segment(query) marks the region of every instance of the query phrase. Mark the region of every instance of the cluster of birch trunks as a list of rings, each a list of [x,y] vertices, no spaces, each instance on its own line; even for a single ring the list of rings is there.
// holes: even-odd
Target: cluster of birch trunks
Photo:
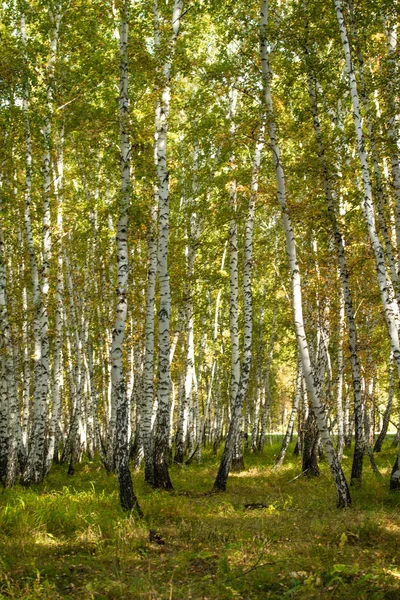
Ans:
[[[191,13],[183,0],[151,5],[152,37],[147,47],[153,61],[153,136],[148,178],[151,190],[145,239],[131,241],[133,209],[142,202],[135,190],[135,144],[131,113],[140,107],[140,94],[132,94],[131,31],[138,40],[129,0],[113,7],[119,54],[119,97],[115,115],[119,128],[119,163],[106,162],[100,149],[88,177],[72,134],[56,110],[55,95],[62,54],[62,27],[70,26],[68,0],[47,3],[48,55],[41,68],[43,112],[38,144],[37,122],[32,133],[32,82],[29,77],[29,11],[23,2],[12,14],[13,35],[18,41],[24,68],[17,88],[13,91],[24,136],[18,173],[12,171],[13,132],[7,131],[5,147],[12,152],[1,164],[0,295],[1,361],[0,418],[0,476],[5,485],[40,483],[56,461],[68,463],[71,476],[81,456],[99,454],[106,470],[117,473],[122,506],[140,511],[129,468],[144,465],[145,480],[154,487],[172,489],[168,466],[201,460],[202,447],[223,448],[213,490],[225,490],[230,468],[243,469],[243,450],[262,451],[268,433],[279,426],[284,439],[274,467],[281,467],[291,436],[297,431],[296,451],[302,454],[302,471],[309,475],[319,474],[318,454],[324,454],[331,470],[340,508],[351,505],[349,488],[340,463],[345,447],[354,442],[351,482],[360,484],[365,454],[376,472],[373,450],[380,451],[392,417],[396,370],[400,379],[400,180],[397,12],[383,5],[379,20],[388,72],[384,98],[386,121],[379,120],[381,98],[370,89],[353,0],[333,0],[330,20],[340,37],[343,91],[337,109],[327,108],[318,72],[318,45],[313,28],[318,2],[283,3],[273,9],[276,20],[294,14],[301,34],[293,64],[301,64],[321,198],[329,226],[330,248],[335,264],[338,303],[336,356],[332,368],[332,326],[325,296],[317,292],[311,310],[302,285],[298,242],[290,208],[294,191],[288,192],[284,139],[277,135],[283,106],[276,111],[273,66],[275,47],[282,43],[275,30],[272,41],[268,0],[262,0],[257,16],[253,55],[257,65],[254,96],[258,115],[248,149],[247,182],[237,165],[243,158],[239,127],[246,73],[230,77],[223,103],[226,121],[224,150],[216,139],[206,154],[202,138],[213,134],[193,129],[188,171],[173,176],[185,178],[179,202],[183,220],[183,273],[179,307],[171,302],[170,210],[171,136],[167,132],[176,108],[171,101],[174,74],[179,70],[181,34]],[[384,412],[374,402],[374,381],[361,366],[358,327],[343,226],[344,199],[340,184],[342,162],[347,155],[357,165],[354,186],[374,266],[389,353],[385,358],[389,392]],[[277,272],[273,296],[264,298],[257,313],[253,310],[254,272],[253,241],[261,184],[265,193],[264,169],[267,163],[274,205],[264,231],[284,240],[291,287],[282,286]],[[228,215],[225,242],[215,250],[219,273],[226,273],[226,288],[203,285],[202,313],[199,309],[197,286],[200,248],[207,234],[207,212],[202,205],[212,206],[213,187],[222,170],[228,175],[223,189]],[[271,383],[280,303],[290,300],[296,349],[294,353],[292,397],[283,405]],[[65,216],[70,208],[70,171],[87,210],[85,235],[75,238],[70,222],[65,227]],[[325,130],[327,119],[341,154],[333,166]],[[390,487],[400,489],[400,455],[396,456]],[[18,201],[20,220],[9,227],[10,202]],[[135,284],[136,254],[146,266]],[[204,160],[209,164],[207,181],[198,177]],[[77,238],[82,247],[80,261],[71,249]],[[352,147],[342,121],[352,122]],[[311,329],[308,315],[314,312],[319,315]],[[319,254],[316,237],[311,244],[315,258]],[[320,278],[318,259],[314,262],[315,278]],[[225,50],[234,60],[234,45]],[[18,304],[21,318],[11,314]]]

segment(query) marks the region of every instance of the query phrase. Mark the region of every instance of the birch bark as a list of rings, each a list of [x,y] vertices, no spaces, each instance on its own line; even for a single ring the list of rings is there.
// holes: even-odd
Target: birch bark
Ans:
[[[57,434],[61,405],[61,396],[63,380],[62,357],[63,306],[63,292],[64,288],[63,277],[63,258],[62,253],[63,239],[63,173],[64,165],[63,156],[64,134],[64,126],[61,127],[59,144],[57,166],[57,171],[54,184],[57,202],[57,271],[56,294],[55,333],[53,364],[52,407],[52,412],[49,424],[49,435],[45,469],[46,475],[50,470],[55,453],[56,447],[58,443]]]
[[[115,324],[112,334],[112,342],[110,354],[112,390],[116,400],[116,447],[115,454],[121,506],[126,510],[135,509],[141,516],[142,513],[135,495],[129,465],[129,405],[126,390],[122,360],[122,356],[127,314],[127,289],[129,272],[127,234],[131,184],[130,177],[129,105],[128,86],[128,34],[129,4],[128,0],[124,0],[121,10],[119,34],[120,72],[119,116],[120,130],[120,169],[121,183],[119,203],[119,215],[116,238],[117,252],[117,291]]]
[[[268,0],[262,0],[261,9],[260,38],[260,51],[263,85],[263,100],[267,115],[268,130],[277,186],[278,201],[280,205],[292,282],[292,293],[294,317],[297,340],[302,363],[303,372],[321,438],[330,468],[335,482],[338,506],[347,508],[351,503],[349,489],[327,428],[324,408],[319,399],[315,384],[303,319],[302,295],[299,266],[297,261],[294,234],[288,210],[286,198],[286,188],[284,172],[280,156],[280,150],[277,140],[277,134],[272,101],[271,83],[272,75],[269,63],[267,41]]]
[[[355,446],[351,478],[352,482],[361,482],[363,465],[364,447],[364,442],[362,410],[363,403],[362,399],[361,376],[360,363],[358,353],[357,331],[355,322],[352,297],[349,280],[343,237],[339,227],[335,203],[335,195],[330,180],[319,116],[316,87],[316,82],[313,76],[309,61],[311,57],[307,43],[305,49],[307,64],[307,72],[308,90],[313,118],[313,122],[318,154],[322,170],[324,193],[336,246],[336,250],[339,261],[339,270],[347,320],[352,373],[355,421]],[[341,454],[341,448],[338,449],[339,457]]]
[[[145,480],[149,485],[154,485],[154,471],[152,425],[152,416],[154,389],[154,341],[155,333],[154,329],[155,321],[155,298],[157,267],[157,231],[158,209],[158,187],[154,184],[153,200],[150,217],[148,236],[147,258],[148,266],[146,297],[145,348],[143,384],[144,388],[143,401],[141,407],[141,424],[145,469]],[[156,101],[155,112],[155,126],[154,157],[155,167],[157,167],[157,128],[160,110],[159,103]],[[158,31],[158,23],[155,21],[155,47],[159,48]],[[157,12],[154,19],[158,17]]]
[[[5,252],[4,227],[2,215],[0,218],[0,320],[1,344],[4,355],[2,366],[3,370],[2,377],[7,399],[7,446],[6,459],[7,461],[5,482],[8,487],[14,486],[17,478],[18,464],[18,451],[23,449],[18,446],[22,445],[22,435],[20,426],[18,402],[14,363],[12,336],[8,313],[7,290],[7,268]],[[0,214],[3,215],[4,208],[2,204],[2,199],[0,196]],[[1,192],[1,181],[0,183],[0,194]]]
[[[50,58],[48,66],[46,98],[47,106],[44,130],[43,187],[42,257],[42,267],[40,275],[33,237],[31,216],[32,176],[32,147],[29,117],[29,90],[27,78],[24,83],[23,94],[23,107],[25,126],[25,169],[24,220],[29,254],[32,282],[32,296],[34,311],[33,326],[34,348],[34,387],[33,422],[26,466],[22,478],[22,483],[26,485],[42,481],[44,474],[45,442],[45,428],[48,386],[49,362],[48,322],[47,305],[49,263],[51,250],[50,225],[50,206],[49,202],[50,182],[50,146],[53,75],[57,49],[60,14],[50,15],[52,23],[52,31],[50,45]],[[28,63],[26,52],[26,34],[25,15],[21,14],[21,39],[23,48],[25,63]]]
[[[158,393],[158,409],[154,439],[154,487],[173,489],[168,470],[169,441],[170,403],[171,388],[170,371],[170,321],[171,299],[168,264],[169,212],[169,180],[167,158],[167,137],[170,102],[171,69],[180,26],[180,21],[182,12],[183,0],[175,0],[172,15],[172,31],[166,60],[159,75],[161,96],[160,105],[160,114],[157,126],[157,171],[159,206],[158,268],[160,292],[160,305],[158,313],[159,339],[159,370]],[[158,12],[157,0],[154,2],[154,13]]]
[[[212,489],[225,491],[234,451],[235,444],[239,431],[243,402],[246,397],[248,388],[252,358],[252,336],[253,332],[252,297],[252,287],[251,282],[253,254],[253,236],[256,200],[258,193],[258,181],[264,137],[264,121],[262,117],[262,119],[255,146],[251,184],[251,193],[249,201],[245,232],[244,264],[243,281],[244,307],[244,325],[243,358],[241,369],[239,385],[232,406],[232,413],[227,437],[218,473]],[[237,281],[237,265],[236,268],[236,278],[233,279]],[[237,327],[237,320],[234,325]],[[232,357],[232,367],[234,366]]]
[[[335,0],[335,8],[345,57],[346,69],[352,101],[354,122],[359,159],[361,164],[363,189],[363,210],[368,229],[369,237],[375,258],[380,295],[388,330],[391,345],[395,362],[400,376],[400,359],[399,326],[400,322],[399,307],[394,297],[392,281],[387,275],[383,250],[377,232],[376,227],[370,174],[363,134],[358,91],[347,30],[343,14],[341,0]],[[398,468],[400,457],[400,453],[396,460],[391,477],[391,487],[400,487],[400,472]]]

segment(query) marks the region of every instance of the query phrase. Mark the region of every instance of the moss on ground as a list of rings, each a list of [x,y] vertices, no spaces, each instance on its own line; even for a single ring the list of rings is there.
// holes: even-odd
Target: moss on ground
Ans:
[[[353,508],[344,511],[336,510],[334,489],[327,465],[322,463],[320,477],[312,480],[299,476],[300,464],[289,447],[287,462],[277,474],[272,471],[273,458],[279,448],[278,442],[267,447],[263,455],[245,456],[246,471],[230,475],[227,493],[209,496],[219,461],[205,451],[203,464],[186,467],[171,466],[175,492],[154,491],[143,483],[143,473],[134,474],[135,489],[145,516],[144,521],[125,513],[119,508],[115,477],[107,474],[99,463],[84,462],[78,466],[73,477],[67,477],[67,466],[55,466],[44,484],[26,489],[18,486],[0,491],[0,598],[31,599],[125,599],[206,600],[303,598],[389,600],[400,599],[400,493],[388,491],[389,474],[396,450],[386,445],[377,459],[383,478],[375,479],[366,461],[362,488],[352,489]],[[347,473],[350,467],[351,455],[346,455],[343,463]]]

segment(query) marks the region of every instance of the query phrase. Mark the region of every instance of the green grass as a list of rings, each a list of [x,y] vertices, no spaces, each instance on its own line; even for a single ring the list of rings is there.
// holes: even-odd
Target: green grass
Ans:
[[[296,478],[300,471],[300,463],[289,448],[288,459],[280,473],[272,473],[271,466],[279,447],[277,443],[267,447],[263,456],[245,456],[246,471],[230,476],[226,494],[203,495],[211,489],[218,465],[216,458],[205,452],[203,464],[170,468],[175,492],[153,491],[143,483],[143,473],[135,474],[133,483],[146,519],[126,515],[119,507],[115,476],[108,475],[98,463],[81,463],[72,478],[67,476],[65,466],[55,467],[43,484],[26,489],[18,487],[0,490],[0,598],[36,599],[207,599],[298,598],[400,600],[400,494],[388,492],[388,479],[395,451],[386,446],[377,460],[384,479],[375,479],[366,461],[363,487],[352,490],[353,508],[344,511],[336,510],[333,484],[326,464],[321,465],[322,474],[318,479]],[[155,529],[166,544],[149,542],[149,529]],[[246,509],[245,504],[264,503],[268,508]],[[343,465],[348,472],[352,458],[346,456]]]

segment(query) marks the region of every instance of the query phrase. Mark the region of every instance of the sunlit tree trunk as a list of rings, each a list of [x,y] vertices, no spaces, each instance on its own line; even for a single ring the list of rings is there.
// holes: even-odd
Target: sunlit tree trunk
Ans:
[[[375,442],[373,450],[375,452],[380,452],[388,430],[393,401],[394,393],[394,373],[393,356],[391,352],[389,363],[389,386],[388,399],[383,418],[381,430]]]
[[[124,0],[121,10],[119,36],[120,69],[119,121],[120,125],[120,160],[121,182],[119,205],[119,216],[116,235],[117,255],[117,291],[115,325],[112,334],[112,342],[110,354],[111,368],[112,393],[115,397],[116,411],[116,435],[115,458],[121,506],[126,510],[135,510],[142,514],[135,495],[129,467],[129,405],[126,390],[123,368],[122,357],[127,315],[127,293],[129,266],[128,261],[128,246],[127,241],[128,213],[131,186],[130,175],[129,107],[128,86],[128,30],[129,4],[128,0]]]
[[[301,396],[302,380],[302,369],[300,360],[298,360],[298,365],[296,381],[295,393],[293,403],[292,411],[291,411],[287,428],[286,433],[283,439],[280,451],[275,461],[274,470],[278,470],[282,465],[284,461],[287,449],[291,439],[293,432],[296,415],[297,415]]]
[[[286,199],[286,187],[283,167],[281,162],[274,116],[271,91],[271,82],[272,76],[269,63],[268,54],[266,30],[268,19],[268,0],[263,0],[261,7],[260,50],[263,80],[263,99],[267,113],[268,132],[278,191],[278,199],[280,207],[286,241],[286,245],[292,282],[292,295],[295,327],[304,376],[326,456],[336,485],[338,507],[348,507],[351,503],[349,489],[327,428],[324,408],[321,402],[316,389],[304,325],[303,317],[302,296],[299,267],[297,260],[294,234],[288,210]]]
[[[326,160],[325,147],[322,135],[317,100],[316,84],[308,62],[308,88],[313,118],[313,122],[317,145],[318,154],[322,170],[325,199],[327,203],[329,215],[336,245],[336,249],[339,260],[339,270],[349,333],[349,341],[352,371],[355,420],[355,446],[351,480],[361,482],[364,451],[364,438],[362,420],[362,397],[360,364],[358,354],[357,332],[354,315],[352,296],[349,283],[349,279],[343,239],[338,223],[334,192],[330,183],[328,165]],[[307,45],[305,49],[307,59],[310,58]],[[339,445],[338,453],[340,457],[342,450]]]
[[[158,313],[159,342],[158,408],[154,438],[154,486],[168,489],[172,488],[168,467],[169,445],[170,400],[171,390],[170,367],[170,322],[171,298],[168,265],[169,211],[169,180],[167,158],[167,142],[168,120],[170,105],[170,87],[172,63],[179,31],[183,0],[175,0],[172,15],[172,34],[169,44],[167,58],[162,67],[162,71],[159,75],[161,99],[160,104],[160,113],[157,125],[157,170],[159,205],[158,269],[160,293],[160,305]],[[159,10],[155,1],[155,14]]]
[[[239,431],[243,403],[246,397],[248,388],[252,358],[253,315],[252,300],[252,287],[253,237],[256,203],[258,192],[258,182],[262,151],[264,140],[264,125],[262,121],[256,141],[253,162],[251,185],[251,193],[248,208],[245,230],[244,265],[243,276],[244,314],[243,357],[241,368],[239,385],[232,406],[232,413],[227,437],[218,473],[212,489],[225,491],[234,451],[235,444]],[[237,274],[233,281],[237,281]],[[237,319],[234,324],[237,326]]]
[[[375,186],[374,191],[376,195],[376,205],[380,229],[383,237],[386,256],[391,278],[396,295],[398,303],[400,302],[400,295],[398,275],[391,241],[385,217],[385,197],[378,152],[376,136],[373,125],[370,107],[370,103],[368,98],[363,55],[356,25],[353,0],[347,0],[349,8],[350,27],[353,44],[358,63],[358,67],[360,90],[360,97],[364,112],[370,146]],[[394,166],[394,180],[399,184],[395,188],[395,192],[397,196],[395,208],[396,224],[396,239],[400,240],[400,175],[399,164]],[[390,92],[392,92],[392,77],[389,82],[389,86]],[[390,96],[390,102],[393,109],[391,93]],[[381,119],[378,106],[378,118]]]
[[[46,474],[49,472],[58,442],[58,425],[61,407],[61,397],[63,380],[62,357],[63,306],[63,292],[64,288],[63,279],[63,198],[63,173],[64,163],[63,159],[64,127],[62,127],[60,135],[57,166],[56,164],[57,171],[54,183],[57,200],[57,271],[56,294],[55,331],[55,337],[53,359],[52,409],[51,416],[49,420],[49,436],[45,468]]]
[[[377,233],[374,213],[371,182],[361,118],[359,97],[347,30],[343,15],[341,0],[335,0],[335,7],[345,58],[353,109],[353,114],[359,159],[361,164],[363,189],[364,195],[362,208],[367,225],[372,248],[374,253],[381,299],[389,334],[390,341],[396,365],[400,376],[400,358],[399,327],[400,323],[399,306],[394,298],[393,285],[387,274],[383,250]],[[395,467],[391,477],[391,487],[396,486],[400,487],[400,471]],[[396,460],[396,465],[399,461],[399,456]]]
[[[48,387],[49,365],[48,317],[47,308],[47,302],[49,287],[49,275],[51,248],[50,225],[50,187],[51,183],[50,144],[54,68],[57,49],[60,14],[50,14],[52,25],[52,32],[50,44],[50,56],[47,73],[46,112],[44,129],[43,186],[42,249],[42,265],[40,277],[32,229],[31,214],[32,179],[32,144],[28,109],[29,103],[29,89],[26,81],[23,92],[23,107],[25,123],[26,168],[25,181],[25,197],[24,220],[30,260],[32,283],[32,296],[34,311],[33,323],[34,351],[34,387],[33,420],[26,467],[21,481],[26,485],[42,481],[44,474],[45,444],[45,431]],[[21,37],[26,61],[26,37],[25,16],[21,15]]]
[[[0,416],[4,418],[4,434],[3,438],[4,448],[4,469],[6,477],[5,479],[6,485],[10,487],[14,485],[16,481],[18,469],[18,451],[22,451],[22,437],[20,425],[17,391],[15,376],[12,336],[8,313],[7,288],[7,266],[5,252],[4,229],[3,217],[0,217],[0,323],[1,345],[3,354],[2,369],[2,384],[4,392],[4,413]],[[2,214],[4,210],[1,195],[0,198],[0,213]],[[2,193],[0,181],[0,194]]]

